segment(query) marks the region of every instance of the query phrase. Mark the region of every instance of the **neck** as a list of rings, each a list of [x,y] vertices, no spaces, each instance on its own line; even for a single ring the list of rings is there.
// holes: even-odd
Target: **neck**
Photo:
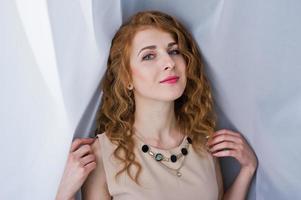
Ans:
[[[178,145],[181,140],[183,136],[180,133],[178,128],[176,119],[174,111],[174,101],[168,102],[158,101],[152,100],[146,99],[148,100],[135,99],[136,108],[135,115],[135,119],[134,126],[137,131],[137,134],[141,136],[146,142],[155,146],[168,148],[174,146]]]

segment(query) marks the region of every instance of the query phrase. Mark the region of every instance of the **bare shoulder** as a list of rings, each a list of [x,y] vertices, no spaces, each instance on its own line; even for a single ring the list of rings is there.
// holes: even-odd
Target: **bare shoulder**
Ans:
[[[213,159],[215,167],[216,178],[218,186],[219,194],[219,199],[223,199],[222,198],[224,191],[223,185],[223,181],[220,165],[218,158],[214,157],[213,158]]]
[[[82,188],[83,196],[85,200],[96,199],[111,199],[111,197],[109,193],[106,178],[105,171],[102,158],[100,137],[97,137],[91,146],[94,155],[95,155],[96,159],[96,163],[97,165],[93,172],[89,175],[84,184]]]
[[[95,141],[94,141],[91,146],[93,153],[98,157],[96,158],[101,158],[101,154],[104,143],[103,141],[107,139],[105,133],[101,133],[103,134],[98,134],[96,137]]]
[[[98,134],[95,140],[92,144],[91,147],[94,154],[101,154],[101,148],[100,143],[99,139],[100,141],[100,137]]]
[[[103,149],[102,145],[103,145],[101,141],[102,140],[104,139],[104,134],[106,133],[101,133],[103,134],[98,134],[96,137],[95,141],[92,143],[91,147],[92,151],[96,158],[98,173],[100,169],[104,174],[103,162],[102,153],[102,147]]]

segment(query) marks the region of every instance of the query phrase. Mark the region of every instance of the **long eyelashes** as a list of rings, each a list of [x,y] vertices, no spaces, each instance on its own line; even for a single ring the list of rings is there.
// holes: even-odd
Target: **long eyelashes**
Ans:
[[[155,54],[148,54],[144,56],[143,55],[142,60],[151,60],[155,58]]]
[[[148,54],[147,54],[144,56],[142,58],[143,61],[146,61],[155,59],[156,55],[155,53],[150,53]],[[179,55],[180,53],[181,52],[177,49],[173,49],[175,50],[171,50],[167,53],[170,55]]]
[[[177,49],[175,49],[168,52],[170,55],[176,55],[180,54],[180,51]]]

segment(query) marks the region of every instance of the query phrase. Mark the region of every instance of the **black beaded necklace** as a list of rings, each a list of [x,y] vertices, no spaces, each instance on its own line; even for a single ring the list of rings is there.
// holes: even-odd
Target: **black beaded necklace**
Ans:
[[[142,152],[147,153],[155,160],[164,167],[175,175],[180,178],[182,175],[181,171],[180,171],[184,164],[185,160],[185,159],[188,154],[189,145],[192,144],[192,141],[190,137],[187,137],[186,140],[185,146],[181,148],[181,152],[177,154],[173,154],[169,157],[165,156],[162,154],[153,152],[149,146],[145,144],[141,147]],[[167,161],[168,162],[170,161],[174,163],[182,157],[183,155],[184,157],[178,168],[173,168],[164,163],[163,161]]]
[[[189,145],[192,144],[192,140],[191,138],[187,136],[183,141],[182,143],[185,142],[185,143],[181,149],[180,153],[176,154],[172,154],[170,157],[166,156],[165,156],[161,153],[156,153],[152,151],[150,146],[146,144],[142,144],[141,148],[142,152],[149,155],[162,166],[178,177],[182,177],[182,173],[180,171],[183,166],[185,162],[185,159],[188,154]],[[183,158],[179,166],[180,167],[174,168],[169,166],[164,162],[169,162],[171,161],[173,163],[177,162],[182,156]],[[135,132],[138,133],[134,135],[139,139],[139,140],[143,142],[143,141],[139,136],[139,135],[143,135],[135,128]]]
[[[174,163],[178,160],[183,156],[186,156],[188,153],[188,147],[192,142],[191,138],[189,137],[187,137],[186,140],[186,144],[181,148],[181,152],[177,154],[173,154],[169,157],[165,156],[164,155],[160,153],[156,153],[152,151],[150,147],[146,144],[142,145],[142,146],[141,150],[145,153],[147,153],[151,156],[157,161],[162,162],[160,161],[165,161],[169,162],[170,161]]]

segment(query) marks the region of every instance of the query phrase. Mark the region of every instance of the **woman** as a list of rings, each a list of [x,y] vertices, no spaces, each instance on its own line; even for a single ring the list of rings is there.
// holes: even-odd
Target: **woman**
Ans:
[[[215,124],[215,117],[213,109],[213,101],[209,84],[204,73],[204,68],[198,48],[192,37],[176,19],[163,13],[155,11],[139,12],[120,28],[113,39],[108,61],[107,69],[102,82],[103,95],[97,121],[99,133],[95,141],[91,139],[77,140],[73,142],[67,164],[56,199],[73,199],[75,193],[82,185],[83,199],[170,199],[245,199],[249,185],[257,166],[257,159],[253,152],[241,135],[229,130],[221,130],[214,132]],[[232,186],[224,194],[219,166],[216,158],[230,156],[236,158],[241,165],[241,169]]]

